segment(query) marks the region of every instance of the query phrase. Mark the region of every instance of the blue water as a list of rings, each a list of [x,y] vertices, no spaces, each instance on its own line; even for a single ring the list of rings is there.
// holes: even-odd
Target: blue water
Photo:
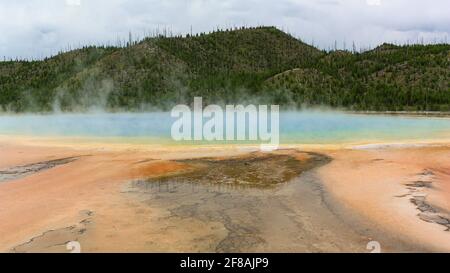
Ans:
[[[335,112],[285,112],[280,114],[280,137],[281,143],[292,143],[305,144],[342,143],[360,141],[395,141],[450,138],[450,119],[446,118],[416,117],[377,115],[360,115]],[[6,115],[0,116],[0,135],[50,136],[81,137],[104,137],[119,138],[124,141],[136,138],[143,139],[149,142],[171,142],[170,129],[175,119],[170,117],[170,113],[153,113],[75,114],[41,115]]]

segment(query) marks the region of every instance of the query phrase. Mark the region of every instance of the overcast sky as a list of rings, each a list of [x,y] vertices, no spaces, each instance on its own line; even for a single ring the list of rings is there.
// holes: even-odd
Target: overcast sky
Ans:
[[[450,34],[450,0],[269,0],[41,0],[22,0],[18,1],[0,0],[0,57],[33,57],[38,58],[54,54],[70,45],[75,46],[108,42],[114,43],[120,38],[126,40],[130,31],[136,36],[141,36],[157,28],[170,28],[176,33],[189,33],[191,24],[194,32],[209,31],[219,27],[224,28],[236,25],[274,25],[285,30],[307,42],[326,49],[333,45],[336,39],[339,47],[343,47],[345,41],[347,48],[351,47],[352,41],[359,47],[375,46],[385,41],[401,43],[423,41],[428,43],[448,41]]]

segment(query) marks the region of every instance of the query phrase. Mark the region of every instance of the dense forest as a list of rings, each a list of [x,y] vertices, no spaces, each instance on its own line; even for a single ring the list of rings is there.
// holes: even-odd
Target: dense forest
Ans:
[[[351,110],[398,111],[450,111],[450,44],[396,46],[391,44],[384,44],[372,50],[362,52],[338,50],[327,52],[315,48],[273,27],[258,27],[216,31],[206,34],[167,37],[162,35],[145,39],[139,42],[129,42],[125,47],[87,47],[59,54],[53,57],[38,61],[0,61],[0,110],[15,112],[81,111],[97,108],[113,111],[136,111],[158,109],[166,110],[178,103],[191,103],[194,96],[202,96],[205,103],[276,103],[286,108],[295,107],[328,106]]]

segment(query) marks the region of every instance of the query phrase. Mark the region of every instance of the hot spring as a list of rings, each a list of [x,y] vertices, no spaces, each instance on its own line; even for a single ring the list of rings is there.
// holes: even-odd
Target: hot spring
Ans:
[[[280,112],[280,144],[330,144],[364,142],[392,142],[430,140],[443,140],[450,139],[450,119],[445,117],[436,117],[350,114],[341,112],[307,111],[300,111],[296,112]],[[150,113],[97,113],[75,114],[58,114],[38,115],[34,114],[4,115],[0,116],[0,135],[42,137],[116,138],[123,142],[141,140],[147,143],[178,143],[171,139],[171,126],[176,119],[171,117],[169,112],[154,112]]]

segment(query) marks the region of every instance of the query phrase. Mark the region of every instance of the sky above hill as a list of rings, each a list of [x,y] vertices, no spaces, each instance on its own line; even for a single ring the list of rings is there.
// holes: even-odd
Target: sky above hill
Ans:
[[[40,58],[55,54],[60,50],[93,44],[117,44],[118,40],[127,41],[131,31],[134,39],[148,34],[159,28],[161,32],[165,28],[176,34],[194,32],[206,32],[219,28],[223,29],[238,26],[274,25],[309,43],[324,49],[332,48],[336,45],[340,48],[351,48],[354,41],[358,48],[374,47],[383,42],[405,43],[422,42],[427,43],[448,42],[450,34],[450,0],[253,0],[69,0],[24,0],[18,1],[0,0],[0,58]]]

